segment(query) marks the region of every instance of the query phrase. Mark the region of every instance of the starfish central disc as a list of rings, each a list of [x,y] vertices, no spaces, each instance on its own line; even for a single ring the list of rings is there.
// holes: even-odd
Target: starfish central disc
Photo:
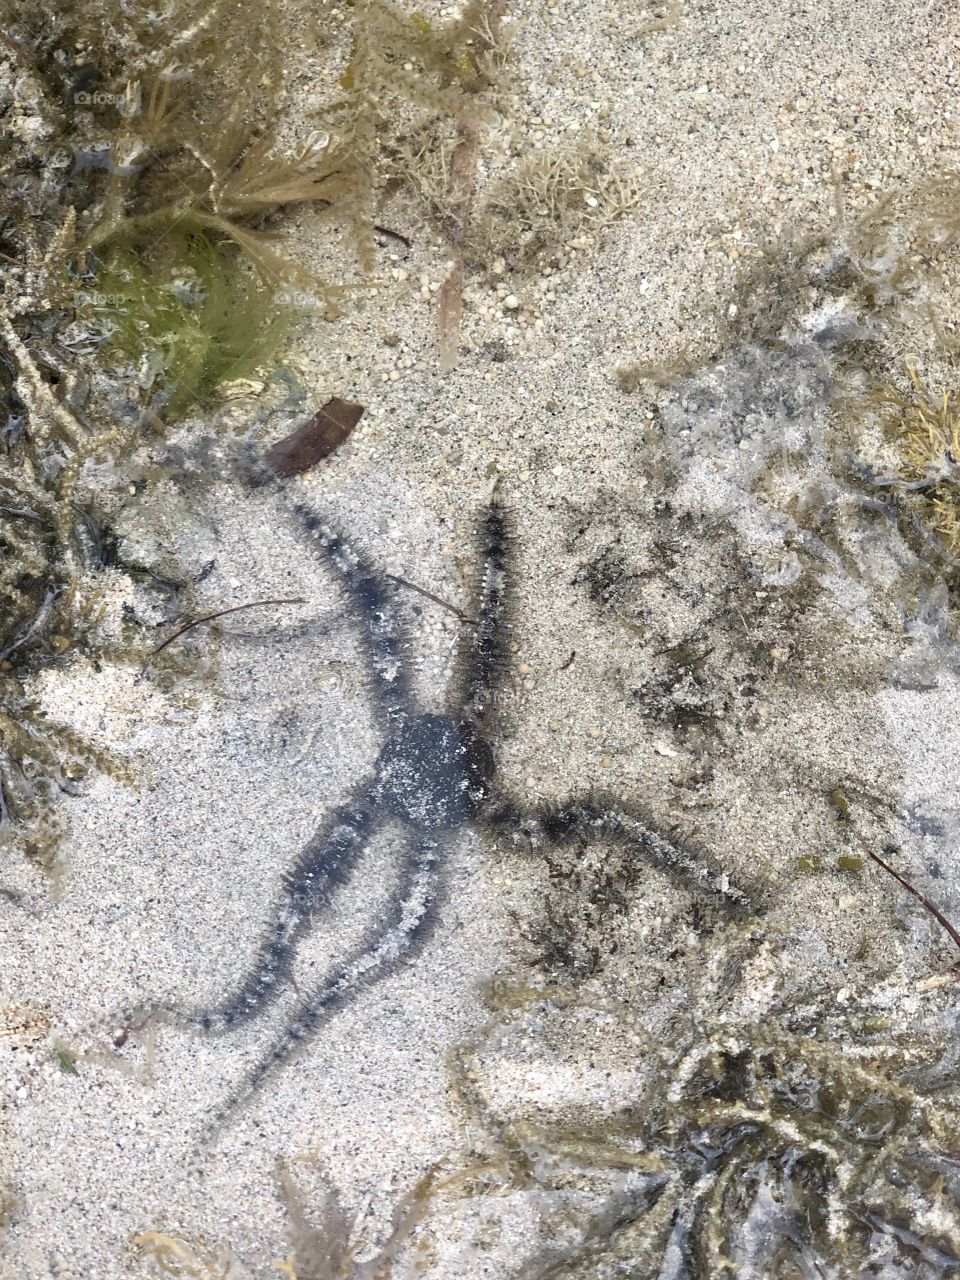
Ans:
[[[377,774],[383,803],[394,814],[422,830],[454,829],[469,820],[487,794],[493,771],[493,755],[488,743],[468,727],[445,715],[425,714],[407,721],[383,747],[377,765]]]

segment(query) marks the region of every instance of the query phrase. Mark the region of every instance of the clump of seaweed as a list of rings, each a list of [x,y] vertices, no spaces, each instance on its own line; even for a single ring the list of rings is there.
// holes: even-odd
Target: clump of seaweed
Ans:
[[[928,390],[915,369],[909,369],[910,387],[905,391],[891,385],[876,389],[873,399],[881,413],[885,436],[893,447],[897,458],[894,474],[875,478],[873,483],[896,492],[900,501],[918,514],[923,524],[941,540],[948,557],[955,558],[960,552],[960,393],[957,389],[946,389],[938,397]]]
[[[432,194],[456,264],[440,297],[442,362],[449,363],[459,320],[463,246],[469,225],[483,127],[496,113],[506,86],[501,0],[472,0],[454,20],[434,25],[418,13],[409,16],[380,0],[356,4],[350,16],[351,50],[335,94],[319,108],[319,128],[292,153],[276,142],[284,91],[276,8],[236,1],[194,11],[177,6],[132,41],[101,40],[92,74],[98,88],[77,93],[83,104],[97,99],[116,105],[117,127],[109,134],[72,146],[85,191],[81,248],[98,266],[109,247],[121,245],[139,256],[174,229],[227,241],[249,258],[264,282],[293,281],[334,315],[345,290],[302,268],[272,247],[265,232],[270,219],[289,205],[311,203],[348,231],[364,273],[373,270],[376,207],[391,186],[425,181],[430,165],[412,138],[433,137],[428,155],[446,157]],[[81,0],[59,44],[79,49],[89,44],[92,7]]]
[[[508,1052],[509,1027],[516,1022],[530,1044],[532,1009],[549,1010],[556,996],[542,989],[525,1002],[508,1001],[480,1041],[460,1052],[456,1068],[460,1097],[496,1136],[515,1184],[550,1188],[565,1206],[567,1245],[551,1244],[517,1273],[526,1280],[677,1276],[705,1280],[728,1274],[796,1280],[813,1275],[848,1280],[868,1275],[947,1277],[960,1269],[960,1185],[955,1156],[960,1140],[960,1081],[952,1048],[951,979],[927,981],[909,991],[894,982],[859,994],[830,981],[812,991],[808,973],[798,980],[785,953],[800,941],[755,920],[728,930],[701,963],[680,1011],[654,1034],[640,1030],[627,1004],[619,1016],[643,1046],[634,1064],[635,1096],[619,1103],[592,1099],[589,1084],[554,1115],[540,1105],[534,1125],[523,1114],[512,1118],[485,1077],[499,1052]],[[594,1016],[616,1019],[616,1001],[596,1001]],[[578,1235],[570,1245],[570,1218],[580,1221]],[[579,1187],[579,1200],[570,1201],[570,1186]]]
[[[329,119],[345,112],[344,137],[368,184],[371,202],[393,185],[412,185],[423,196],[451,248],[452,263],[438,295],[440,366],[447,370],[455,364],[462,316],[465,250],[470,239],[483,134],[506,106],[511,84],[508,74],[509,40],[505,30],[503,0],[470,0],[454,19],[435,25],[418,12],[407,17],[380,0],[365,0],[355,24],[352,55],[341,80],[347,98],[326,108]],[[368,213],[366,227],[374,222]]]
[[[246,378],[268,361],[289,328],[290,315],[264,305],[263,290],[233,251],[207,234],[174,229],[147,253],[136,253],[128,246],[115,246],[105,256],[95,276],[92,289],[79,295],[82,310],[105,335],[104,349],[128,360],[129,381],[149,393],[156,386],[150,407],[174,422],[192,407],[208,403],[216,387],[223,382]]]
[[[118,563],[111,527],[125,484],[124,464],[140,440],[144,420],[137,412],[111,413],[92,396],[83,361],[58,330],[63,287],[62,264],[75,242],[76,217],[70,210],[45,252],[33,252],[8,273],[0,314],[0,336],[11,372],[11,395],[16,397],[16,417],[9,419],[0,449],[0,804],[0,841],[21,849],[50,874],[56,872],[65,822],[60,797],[77,793],[92,768],[128,783],[135,777],[129,760],[44,715],[37,692],[37,678],[78,658],[128,665],[145,662],[151,652],[144,619],[135,606],[136,586]]]
[[[110,753],[85,742],[65,725],[51,725],[38,711],[29,686],[32,675],[71,652],[102,650],[107,631],[104,584],[95,573],[102,554],[98,525],[91,511],[77,501],[84,467],[114,450],[122,451],[129,437],[129,428],[99,425],[59,398],[48,375],[49,366],[19,335],[13,322],[32,305],[33,291],[26,288],[17,301],[8,298],[0,319],[0,334],[16,376],[14,386],[23,411],[17,430],[7,434],[0,478],[0,686],[4,711],[0,717],[0,837],[26,835],[27,850],[50,868],[59,833],[51,802],[56,792],[75,790],[89,762],[119,776],[128,776],[127,767]],[[73,237],[73,218],[68,218],[51,248],[26,276],[40,296],[49,291],[49,278],[63,245]]]
[[[277,6],[242,0],[216,0],[209,5],[180,0],[162,11],[132,10],[116,23],[92,0],[76,0],[53,14],[6,11],[3,22],[9,43],[32,73],[58,125],[56,143],[71,152],[72,172],[61,179],[81,217],[81,244],[93,250],[112,240],[132,241],[163,234],[173,223],[234,235],[233,221],[271,212],[295,200],[312,198],[325,173],[321,148],[311,146],[289,159],[277,154],[274,133],[283,97]],[[241,230],[236,237],[256,252]]]
[[[355,1217],[344,1206],[334,1184],[314,1171],[320,1190],[320,1203],[310,1204],[288,1162],[279,1156],[276,1162],[276,1191],[285,1212],[286,1234],[290,1249],[285,1258],[274,1262],[272,1267],[290,1280],[389,1280],[398,1254],[428,1210],[434,1197],[455,1179],[438,1182],[432,1169],[394,1205],[389,1234],[371,1258],[360,1262]],[[244,1280],[252,1274],[228,1245],[212,1246],[165,1232],[151,1231],[137,1236],[132,1243],[139,1253],[150,1260],[159,1275],[205,1280]],[[317,1162],[312,1158],[301,1157],[297,1163],[311,1167]]]
[[[800,1277],[817,1267],[821,1274],[852,1278],[886,1266],[889,1274],[948,1274],[960,1266],[960,1191],[952,1159],[960,1134],[960,1112],[955,1101],[943,1104],[905,1084],[907,1060],[902,1049],[879,1041],[841,1045],[821,1040],[816,1023],[798,1035],[776,1019],[732,1029],[718,1024],[675,1065],[656,1134],[674,1165],[675,1174],[663,1191],[672,1207],[669,1229],[660,1237],[664,1248],[675,1245],[692,1276],[750,1273]]]
[[[25,693],[21,682],[4,676],[0,680],[0,696],[4,709],[0,716],[0,841],[18,845],[29,857],[51,875],[57,871],[60,845],[65,830],[63,813],[57,802],[60,794],[77,794],[91,766],[122,781],[132,781],[135,775],[130,763],[109,749],[88,740],[63,723],[51,722]]]
[[[41,129],[6,159],[8,194],[1,223],[15,260],[21,258],[23,213],[49,218],[51,209],[69,210],[75,234],[53,259],[59,273],[57,292],[34,295],[35,310],[49,312],[54,305],[86,312],[90,298],[104,298],[115,319],[114,334],[141,360],[159,365],[146,389],[162,393],[153,407],[173,417],[183,412],[196,385],[203,396],[218,372],[252,366],[275,348],[282,329],[277,280],[292,280],[331,307],[339,291],[275,250],[263,223],[290,204],[312,201],[326,207],[343,194],[339,149],[315,134],[287,152],[277,143],[284,92],[276,7],[243,0],[202,5],[180,0],[160,13],[138,11],[117,25],[91,0],[76,0],[53,15],[23,13],[20,5],[0,9],[7,50],[26,69]],[[87,326],[87,351],[95,355],[102,333]],[[240,265],[240,257],[254,266],[260,287]],[[39,190],[33,176],[39,161],[46,180]]]
[[[471,0],[456,17],[441,24],[428,21],[420,12],[405,17],[380,0],[369,1],[357,10],[352,55],[341,82],[348,95],[324,107],[324,124],[341,134],[370,194],[365,219],[355,225],[362,262],[373,260],[369,240],[377,205],[396,188],[412,189],[444,237],[452,259],[438,297],[440,367],[448,370],[456,361],[467,270],[482,279],[489,276],[495,262],[500,272],[525,272],[582,233],[599,231],[635,205],[641,193],[638,177],[614,164],[606,148],[592,140],[522,156],[503,176],[483,183],[480,162],[484,142],[507,113],[517,85],[510,58],[510,36],[502,0]]]
[[[228,1248],[222,1247],[212,1249],[203,1244],[164,1232],[150,1231],[137,1236],[132,1243],[140,1253],[151,1261],[159,1275],[188,1278],[192,1280],[240,1280],[249,1273],[238,1265]]]
[[[520,160],[514,168],[492,185],[478,213],[471,245],[471,257],[478,268],[488,268],[492,259],[501,258],[509,271],[530,270],[582,234],[595,234],[635,207],[644,190],[639,174],[623,171],[612,160],[608,150],[596,142],[585,142],[536,152]]]

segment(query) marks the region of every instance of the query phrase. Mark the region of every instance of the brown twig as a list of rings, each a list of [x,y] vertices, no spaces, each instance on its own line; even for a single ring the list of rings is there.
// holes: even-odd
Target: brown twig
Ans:
[[[916,898],[921,904],[939,923],[947,932],[959,950],[960,948],[960,932],[927,897],[894,869],[878,854],[869,847],[865,841],[861,840],[861,844],[868,856],[898,882],[905,890]]]
[[[476,185],[480,146],[480,128],[473,121],[464,121],[461,125],[459,139],[454,150],[451,162],[451,190],[453,196],[448,235],[453,264],[441,287],[438,300],[438,314],[440,369],[448,372],[456,365],[463,309],[464,248]]]
[[[384,575],[391,580],[413,591],[450,612],[463,622],[473,626],[479,625],[477,620],[472,618],[457,607],[442,598],[398,575],[388,573]]]
[[[191,621],[182,627],[151,651],[152,657],[166,648],[185,633],[198,626],[237,612],[254,608],[281,605],[306,603],[304,598],[283,598],[258,601],[227,608]]]

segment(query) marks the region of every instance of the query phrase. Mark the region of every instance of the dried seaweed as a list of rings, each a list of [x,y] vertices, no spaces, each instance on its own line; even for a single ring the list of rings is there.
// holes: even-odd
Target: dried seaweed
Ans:
[[[499,257],[510,271],[530,270],[583,234],[596,234],[635,207],[645,190],[640,174],[626,171],[614,163],[607,148],[589,138],[576,144],[537,152],[520,160],[515,167],[491,186],[478,213],[469,246],[470,264],[479,269],[489,269],[489,264]]]
[[[897,463],[893,474],[873,477],[872,483],[895,494],[900,504],[917,512],[925,525],[942,541],[947,555],[953,559],[960,555],[960,406],[957,389],[946,389],[937,397],[926,388],[915,369],[909,369],[910,387],[905,391],[891,385],[874,389],[869,406],[879,412],[884,433],[895,451]]]

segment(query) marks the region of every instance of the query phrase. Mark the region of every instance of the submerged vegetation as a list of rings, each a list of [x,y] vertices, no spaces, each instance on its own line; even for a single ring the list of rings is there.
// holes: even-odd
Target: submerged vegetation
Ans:
[[[598,1102],[589,1089],[592,1061],[559,1061],[548,1027],[563,1018],[555,997],[530,998],[521,1010],[498,1003],[494,1023],[457,1063],[461,1095],[508,1155],[516,1187],[550,1191],[544,1249],[521,1273],[523,1280],[712,1277],[854,1280],[873,1275],[935,1278],[960,1275],[960,1083],[956,1055],[955,971],[910,985],[895,973],[863,982],[867,930],[836,969],[824,953],[826,928],[795,938],[758,923],[698,940],[697,977],[658,1004],[602,980],[565,997],[584,1023],[603,1021],[605,1038],[632,1032],[620,1098],[607,1086]],[[820,699],[837,696],[845,656],[854,653],[862,689],[931,689],[942,665],[955,673],[960,415],[955,387],[960,173],[946,173],[806,242],[756,261],[730,302],[718,349],[629,366],[619,374],[623,391],[648,391],[652,426],[642,436],[642,464],[670,494],[663,518],[736,539],[741,581],[762,604],[737,609],[750,689],[771,693],[758,657],[779,653],[790,690],[800,689],[814,627],[829,621],[831,657],[818,671]],[[931,911],[956,942],[956,931],[927,895],[898,873],[903,850],[881,841],[878,803],[874,833],[865,843],[838,826],[840,858],[823,843],[796,858],[804,870],[829,864],[851,880],[866,854]],[[682,643],[698,716],[734,664],[724,655],[706,681],[702,667],[724,637],[722,620],[705,628],[696,617]],[[611,564],[613,603],[646,626],[643,557]],[[723,708],[729,755],[745,743],[754,769],[761,768],[765,729],[757,716],[732,726],[733,702]],[[916,797],[925,788],[924,766],[907,746],[896,759],[898,795]],[[890,798],[882,806],[924,841],[938,838],[936,817],[909,813]],[[506,1100],[500,1075],[536,1081],[529,1098]],[[685,728],[676,680],[664,700],[679,741]],[[849,911],[862,920],[868,898],[859,884],[844,895]],[[784,634],[770,638],[771,601],[788,613]],[[547,1079],[585,1080],[555,1103]],[[660,572],[681,606],[688,604],[668,561]],[[921,877],[941,875],[928,843]],[[786,897],[789,879],[781,859],[776,887]],[[822,749],[838,760],[845,747],[832,741]],[[896,381],[903,364],[913,371],[905,388]],[[525,1046],[545,1043],[532,1066]],[[563,1040],[572,1057],[580,1029]],[[792,948],[798,974],[780,957]],[[809,758],[797,781],[809,787]],[[684,546],[683,579],[694,555]],[[783,804],[783,836],[792,829]]]
[[[960,406],[957,389],[949,389],[936,396],[925,387],[916,371],[910,369],[910,387],[905,391],[893,386],[878,389],[875,398],[885,434],[895,452],[895,475],[874,477],[873,483],[895,493],[902,505],[917,514],[922,524],[941,540],[948,557],[955,559],[960,553]]]
[[[544,150],[524,158],[511,170],[491,185],[479,211],[470,254],[479,267],[500,259],[510,271],[522,271],[538,264],[586,232],[596,232],[619,218],[636,206],[645,188],[639,175],[620,169],[600,143],[582,142],[576,145]]]
[[[275,1182],[277,1197],[284,1211],[288,1252],[284,1259],[272,1262],[272,1270],[291,1280],[387,1280],[394,1275],[394,1264],[401,1249],[429,1209],[432,1199],[447,1186],[428,1171],[410,1191],[398,1198],[392,1210],[389,1234],[370,1259],[358,1260],[357,1216],[346,1209],[334,1184],[318,1170],[316,1157],[300,1157],[293,1163],[277,1157]],[[154,1275],[192,1277],[196,1280],[245,1280],[253,1274],[227,1245],[214,1248],[163,1232],[148,1231],[131,1241],[138,1253],[151,1262]],[[302,1182],[308,1177],[317,1197],[308,1197]]]
[[[146,656],[145,626],[152,610],[119,560],[111,523],[122,504],[130,457],[145,439],[175,417],[273,337],[247,282],[221,246],[229,232],[220,204],[232,215],[246,194],[261,208],[264,187],[237,194],[236,183],[251,176],[243,164],[212,206],[213,175],[194,187],[181,155],[189,153],[188,129],[210,125],[216,86],[202,76],[181,75],[182,65],[208,66],[212,44],[199,5],[175,35],[149,16],[112,25],[99,5],[77,3],[31,22],[21,6],[3,7],[0,82],[9,127],[2,159],[4,198],[0,206],[0,244],[5,262],[0,328],[5,379],[0,525],[4,590],[0,634],[4,712],[0,735],[0,829],[49,868],[54,863],[61,822],[56,793],[74,790],[90,765],[129,778],[130,766],[39,712],[35,680],[43,671],[79,657],[130,663]],[[269,40],[256,47],[229,23],[229,37],[215,45],[227,58],[276,56]],[[259,266],[274,260],[256,237],[235,233]],[[110,367],[111,347],[138,366],[133,379]],[[211,136],[220,142],[240,128],[227,109]],[[172,149],[165,131],[179,116],[182,144]],[[173,105],[167,79],[193,98]],[[164,212],[175,186],[180,203],[176,217]],[[196,229],[197,219],[216,228],[217,238]],[[236,103],[227,86],[220,103]],[[206,202],[201,216],[192,201]]]
[[[223,242],[202,233],[185,232],[176,227],[148,251],[139,254],[124,245],[109,250],[96,274],[94,291],[81,295],[81,310],[105,335],[104,354],[113,353],[130,361],[129,385],[159,389],[151,405],[173,421],[193,407],[204,407],[221,383],[248,377],[270,359],[288,329],[290,316],[277,308],[265,307],[263,292],[252,275]]]
[[[527,1280],[685,1277],[700,1280],[735,1274],[747,1278],[858,1280],[864,1275],[948,1277],[960,1269],[960,1190],[955,1155],[960,1137],[960,1078],[950,1046],[954,1022],[949,978],[909,992],[893,984],[859,994],[791,973],[790,951],[799,940],[755,921],[715,936],[670,1024],[651,1035],[633,1003],[528,988],[524,998],[496,995],[494,1020],[480,1039],[457,1056],[460,1098],[493,1135],[516,1188],[529,1188],[533,1203],[551,1208],[545,1248],[517,1273]],[[590,1023],[601,1022],[608,1042],[634,1044],[630,1094],[621,1100],[594,1096],[587,1060],[584,1090],[555,1103],[514,1111],[496,1088],[497,1073],[525,1043],[543,1045],[552,1066],[567,1078],[576,1061],[555,1060],[550,1023],[579,1018],[585,1059],[592,1057]],[[567,1243],[550,1242],[551,1228]]]

